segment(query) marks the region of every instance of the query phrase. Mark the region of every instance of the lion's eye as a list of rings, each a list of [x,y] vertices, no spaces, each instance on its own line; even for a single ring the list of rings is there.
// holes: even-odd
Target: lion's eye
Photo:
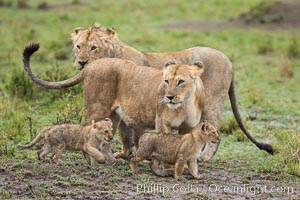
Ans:
[[[94,50],[98,48],[96,46],[92,46],[91,49],[92,52]]]
[[[180,85],[184,83],[184,80],[179,80],[177,85],[179,86]]]
[[[75,46],[78,48],[76,49],[80,49],[80,45]]]
[[[168,84],[169,84],[169,81],[168,80],[164,80],[165,83]]]

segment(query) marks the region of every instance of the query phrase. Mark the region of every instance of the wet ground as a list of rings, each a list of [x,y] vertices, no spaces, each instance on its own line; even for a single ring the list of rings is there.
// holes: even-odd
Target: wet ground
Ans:
[[[264,174],[258,175],[258,173],[247,168],[247,162],[235,160],[217,161],[214,160],[209,163],[199,163],[200,174],[204,177],[202,180],[192,180],[190,175],[185,175],[185,179],[181,180],[176,180],[172,177],[163,178],[152,175],[148,163],[143,163],[138,166],[139,173],[136,175],[131,172],[126,164],[120,165],[102,165],[92,168],[87,165],[81,154],[73,153],[68,153],[64,155],[62,163],[58,165],[47,163],[42,163],[35,159],[26,158],[20,159],[12,159],[0,161],[0,195],[1,199],[37,198],[42,199],[64,199],[66,198],[75,199],[154,199],[169,198],[174,199],[178,198],[183,199],[197,198],[204,199],[295,199],[300,196],[300,186],[299,177],[292,176],[288,177],[275,176]]]

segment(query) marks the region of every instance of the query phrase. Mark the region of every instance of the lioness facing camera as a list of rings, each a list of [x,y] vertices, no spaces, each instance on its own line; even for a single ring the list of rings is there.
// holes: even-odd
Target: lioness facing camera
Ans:
[[[83,126],[75,124],[66,124],[44,127],[39,133],[33,141],[25,145],[18,144],[20,149],[28,149],[32,147],[36,144],[42,139],[46,140],[41,150],[38,151],[38,158],[43,161],[49,153],[52,153],[52,160],[56,163],[64,150],[78,151],[82,151],[89,165],[95,165],[95,160],[100,163],[104,163],[106,162],[111,163],[116,161],[111,152],[110,143],[113,138],[112,127],[112,121],[108,118],[101,121],[96,122],[92,119],[92,125]]]
[[[172,127],[178,128],[180,134],[184,134],[190,132],[200,122],[201,118],[202,111],[204,106],[205,96],[204,86],[200,77],[204,70],[204,66],[202,62],[197,62],[193,65],[178,65],[173,61],[166,64],[163,70],[163,77],[162,82],[159,88],[159,98],[157,104],[158,104],[156,114],[156,131],[159,133],[171,133]]]
[[[145,159],[152,159],[152,164],[151,169],[156,175],[165,176],[166,174],[160,172],[159,166],[161,162],[171,165],[175,165],[174,174],[174,178],[180,178],[183,173],[185,165],[187,165],[190,172],[194,178],[199,179],[202,177],[198,174],[197,161],[198,157],[199,159],[205,162],[210,160],[216,152],[218,145],[220,141],[220,137],[216,129],[209,123],[205,122],[197,125],[192,131],[193,132],[183,135],[172,135],[170,134],[160,135],[152,133],[145,133],[140,139],[139,144],[139,148],[136,153],[135,157],[131,158],[129,164],[130,168],[134,171],[136,171],[136,163],[141,161]]]

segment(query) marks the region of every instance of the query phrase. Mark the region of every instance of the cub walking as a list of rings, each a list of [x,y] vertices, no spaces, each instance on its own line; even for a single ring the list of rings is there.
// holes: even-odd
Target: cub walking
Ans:
[[[104,120],[96,122],[93,120],[91,125],[82,126],[77,124],[65,124],[49,126],[43,128],[36,137],[33,141],[25,145],[20,144],[17,146],[21,149],[28,149],[32,147],[37,144],[40,140],[44,139],[44,144],[41,150],[38,151],[38,156],[39,160],[44,160],[46,156],[50,153],[52,153],[52,157],[51,157],[54,162],[58,161],[61,155],[64,150],[77,151],[82,151],[86,160],[87,160],[88,164],[93,165],[95,164],[95,160],[101,163],[106,163],[104,162],[112,163],[116,161],[112,154],[111,150],[110,143],[114,136],[112,132],[113,130],[112,125],[112,121],[107,118]]]
[[[174,135],[168,134],[162,135],[151,133],[146,133],[140,138],[139,143],[139,147],[136,153],[135,157],[132,158],[129,163],[130,168],[134,171],[136,170],[136,163],[141,161],[145,159],[152,159],[152,164],[151,168],[154,174],[161,176],[166,176],[168,173],[162,172],[159,168],[160,164],[175,165],[175,170],[174,174],[175,178],[179,178],[182,176],[185,166],[187,165],[190,172],[194,178],[199,179],[202,177],[198,174],[197,161],[198,158],[203,161],[207,161],[211,159],[217,150],[218,145],[220,142],[220,137],[215,128],[210,124],[205,122],[197,125],[191,132],[184,135]]]

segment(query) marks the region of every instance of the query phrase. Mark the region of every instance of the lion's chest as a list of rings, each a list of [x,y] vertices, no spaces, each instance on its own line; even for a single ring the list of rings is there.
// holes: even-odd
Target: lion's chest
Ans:
[[[187,107],[185,115],[185,123],[189,126],[193,128],[194,127],[200,122],[201,116],[201,111],[200,111],[194,107],[190,104],[188,104]]]
[[[180,127],[183,123],[186,125],[187,125],[192,128],[196,126],[200,121],[201,117],[201,112],[198,112],[197,109],[189,109],[187,106],[187,108],[184,112],[184,109],[182,112],[174,111],[173,116],[170,120],[169,123],[172,128],[176,128]]]
[[[177,128],[184,122],[185,118],[185,117],[182,113],[182,115],[177,116],[171,119],[170,124],[172,128]]]

